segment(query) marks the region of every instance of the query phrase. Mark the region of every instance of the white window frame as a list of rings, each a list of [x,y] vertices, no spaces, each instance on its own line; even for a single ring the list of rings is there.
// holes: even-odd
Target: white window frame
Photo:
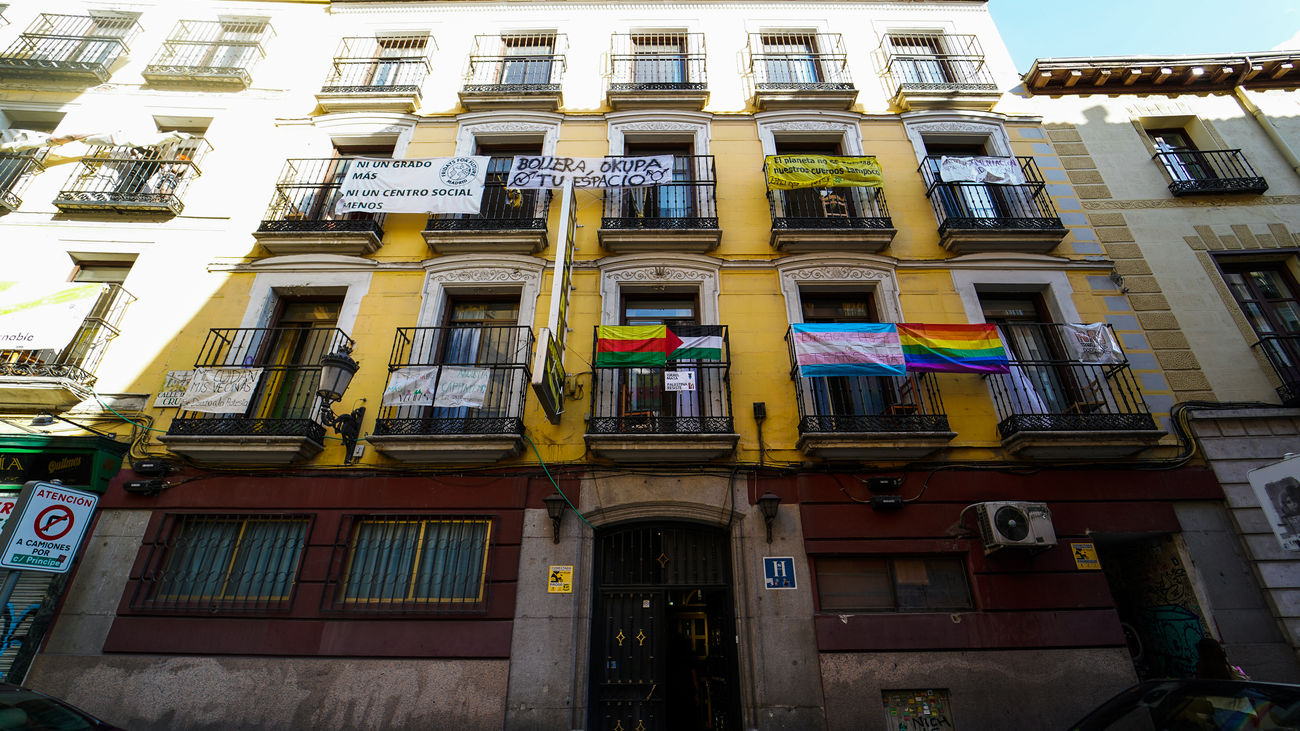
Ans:
[[[637,254],[605,258],[600,263],[601,325],[619,325],[621,320],[620,303],[624,292],[689,293],[698,296],[700,325],[720,325],[718,305],[720,260],[711,257],[687,255],[670,256]]]
[[[493,256],[490,264],[486,265],[481,254],[439,256],[427,264],[420,311],[416,323],[417,327],[437,327],[443,324],[449,300],[458,294],[519,295],[519,313],[517,325],[531,328],[535,319],[544,262],[535,257],[502,254]]]

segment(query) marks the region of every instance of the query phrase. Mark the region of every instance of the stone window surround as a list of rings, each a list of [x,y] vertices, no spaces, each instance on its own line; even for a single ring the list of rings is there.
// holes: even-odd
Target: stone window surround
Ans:
[[[912,144],[919,165],[927,155],[925,140],[942,137],[959,138],[979,137],[985,140],[990,155],[1010,157],[1014,155],[1005,126],[1005,117],[1001,114],[977,112],[923,111],[900,114],[908,138]]]
[[[541,155],[554,155],[563,115],[556,113],[517,111],[513,112],[478,112],[458,115],[456,156],[475,155],[477,142],[482,139],[527,137],[531,138],[542,137]]]
[[[710,123],[713,115],[708,113],[679,111],[638,111],[614,112],[605,115],[607,121],[610,155],[625,155],[627,136],[633,136],[636,140],[658,136],[680,138],[686,133],[691,136],[693,155],[708,155],[710,143]]]
[[[340,144],[373,146],[393,144],[393,158],[404,158],[417,124],[417,117],[411,114],[383,112],[337,112],[319,116],[310,121],[313,127],[325,133],[331,146]]]
[[[956,269],[950,272],[954,286],[961,300],[969,323],[985,323],[983,309],[979,299],[980,293],[1041,293],[1044,301],[1052,321],[1058,323],[1080,323],[1081,319],[1072,299],[1073,288],[1065,271],[1033,268],[1034,262],[1028,260],[1018,268],[1015,261],[1000,259],[997,263],[997,268],[981,269]]]
[[[421,294],[421,306],[416,325],[420,327],[434,327],[443,325],[449,297],[459,294],[517,294],[519,298],[518,325],[531,328],[535,317],[544,263],[534,257],[502,254],[493,256],[491,265],[483,265],[484,257],[478,254],[440,256],[430,261],[425,265],[426,275]]]
[[[776,138],[792,134],[829,140],[839,139],[843,155],[864,155],[860,123],[861,116],[853,113],[826,111],[773,111],[755,113],[754,117],[763,151],[764,156],[776,155]]]
[[[368,293],[372,275],[370,271],[340,271],[339,265],[357,262],[374,266],[373,262],[351,257],[302,255],[289,257],[275,257],[261,262],[283,268],[293,267],[291,271],[269,271],[256,273],[249,295],[249,302],[239,326],[243,328],[272,327],[277,303],[282,297],[291,296],[343,294],[343,299],[336,327],[344,333],[351,334],[360,308],[361,299]],[[325,261],[321,259],[345,260],[341,262]]]
[[[802,292],[823,290],[831,292],[866,291],[873,297],[878,318],[883,322],[903,322],[893,261],[884,258],[870,257],[828,257],[817,253],[782,258],[776,263],[782,293],[785,299],[788,323],[802,323]]]
[[[720,324],[718,304],[720,260],[702,255],[684,255],[672,256],[636,254],[604,258],[598,265],[600,274],[601,312],[600,325],[619,325],[621,295],[625,292],[656,292],[697,294],[699,302],[699,319],[701,324]]]

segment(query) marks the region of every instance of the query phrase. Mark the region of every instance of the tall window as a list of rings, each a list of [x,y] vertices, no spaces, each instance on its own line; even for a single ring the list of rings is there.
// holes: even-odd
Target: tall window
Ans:
[[[1159,154],[1159,158],[1173,180],[1178,181],[1204,180],[1216,177],[1214,173],[1185,130],[1181,129],[1147,129],[1146,133]]]
[[[864,376],[837,376],[805,379],[805,393],[811,397],[814,416],[858,416],[884,414],[890,404],[898,403],[903,395],[893,379]],[[800,296],[803,323],[867,323],[878,322],[872,297],[867,292],[837,292],[801,291]]]
[[[553,36],[544,34],[523,36],[508,36],[503,39],[505,51],[499,80],[499,84],[518,85],[550,84],[555,40]]]
[[[309,522],[307,518],[298,516],[187,515],[174,517],[171,534],[166,540],[166,556],[151,599],[156,602],[184,605],[190,603],[215,607],[226,605],[263,605],[289,602],[295,584]]]
[[[869,208],[869,198],[874,195],[874,188],[804,188],[779,191],[782,209],[778,212],[786,218],[852,218],[859,215],[858,211]],[[776,154],[821,155],[836,156],[844,154],[841,141],[803,141],[775,139]]]
[[[321,356],[329,352],[334,344],[334,331],[342,305],[342,297],[283,298],[279,303],[273,326],[262,339],[255,362],[265,368],[259,383],[259,393],[254,397],[255,411],[250,416],[260,419],[315,419],[314,407],[319,383],[319,364]]]
[[[817,58],[817,39],[814,33],[786,32],[763,33],[761,37],[763,52],[766,57],[767,82],[779,84],[811,84],[823,81],[821,70]]]
[[[404,86],[407,80],[415,68],[408,65],[411,59],[424,53],[428,39],[422,36],[411,37],[382,37],[377,39],[377,57],[368,82],[373,86]],[[405,68],[413,69],[403,74]]]
[[[344,601],[358,608],[381,608],[396,604],[434,604],[463,605],[480,603],[484,601],[491,522],[487,519],[421,518],[399,517],[361,517],[353,524],[341,593]]]
[[[699,416],[699,391],[664,391],[663,368],[628,368],[622,392],[621,414],[624,418],[643,416],[650,420],[665,418]],[[665,325],[680,337],[694,334],[698,325],[698,306],[696,298],[690,295],[669,295],[625,294],[623,300],[621,325]]]
[[[517,324],[519,315],[519,297],[482,297],[455,297],[448,303],[443,340],[437,362],[442,365],[491,367],[520,362]],[[515,369],[497,367],[493,369],[482,407],[472,409],[468,407],[432,407],[433,419],[508,416],[514,378],[522,377],[522,372]]]
[[[814,560],[819,609],[824,612],[934,612],[968,610],[973,608],[966,570],[961,560],[955,557],[879,558],[849,557],[821,557]]]
[[[479,217],[487,219],[530,219],[540,217],[539,202],[547,200],[541,191],[531,189],[521,190],[506,189],[505,184],[514,156],[521,155],[542,155],[542,146],[540,142],[533,144],[495,144],[488,142],[479,142],[476,146],[476,154],[490,156],[484,191],[481,200]]]
[[[258,19],[236,20],[220,20],[220,28],[211,51],[199,66],[217,68],[246,68],[252,64],[258,51],[258,44],[262,36],[266,33],[267,21]]]
[[[1275,334],[1286,335],[1300,334],[1300,301],[1294,279],[1283,263],[1275,261],[1226,264],[1221,265],[1230,290],[1257,334],[1262,336]]]
[[[689,143],[679,144],[651,143],[627,143],[625,153],[630,156],[673,155],[673,172],[672,183],[646,188],[634,188],[624,191],[624,218],[687,218],[693,216],[695,206],[694,187],[691,183],[694,176],[692,147]]]
[[[94,16],[86,32],[86,37],[74,53],[71,60],[89,64],[106,64],[111,62],[123,48],[122,42],[135,26],[139,13],[130,14],[107,14]],[[67,41],[56,41],[61,44]]]
[[[634,59],[633,72],[633,82],[641,84],[680,84],[687,81],[686,66],[686,37],[678,33],[647,33],[633,36],[631,40]]]
[[[941,37],[929,35],[891,35],[889,41],[890,46],[895,54],[901,57],[897,59],[893,73],[897,81],[902,83],[943,84],[950,82],[951,78],[940,57],[941,51]]]

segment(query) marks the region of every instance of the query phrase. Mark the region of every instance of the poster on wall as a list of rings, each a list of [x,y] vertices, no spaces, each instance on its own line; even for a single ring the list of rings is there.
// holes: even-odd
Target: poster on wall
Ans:
[[[194,372],[193,370],[169,370],[153,404],[154,408],[172,408],[180,406],[180,402],[186,391]]]
[[[1252,470],[1247,473],[1248,480],[1272,529],[1285,551],[1300,551],[1300,455],[1291,455],[1279,462]]]
[[[61,350],[68,345],[94,307],[105,285],[97,283],[83,284],[24,282],[0,282],[0,350]]]
[[[195,370],[179,405],[184,410],[208,413],[242,413],[247,410],[263,370],[259,368],[200,368]]]
[[[489,156],[463,156],[450,158],[398,159],[358,158],[352,161],[341,184],[334,212],[339,215],[355,212],[374,213],[451,213],[478,214],[485,183]]]

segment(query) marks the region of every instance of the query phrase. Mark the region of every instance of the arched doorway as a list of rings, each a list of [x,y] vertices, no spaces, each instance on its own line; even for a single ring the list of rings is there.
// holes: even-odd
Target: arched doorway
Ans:
[[[691,523],[633,523],[602,530],[596,535],[594,608],[592,621],[591,728],[595,731],[729,731],[740,727],[736,637],[729,537],[725,530]]]

